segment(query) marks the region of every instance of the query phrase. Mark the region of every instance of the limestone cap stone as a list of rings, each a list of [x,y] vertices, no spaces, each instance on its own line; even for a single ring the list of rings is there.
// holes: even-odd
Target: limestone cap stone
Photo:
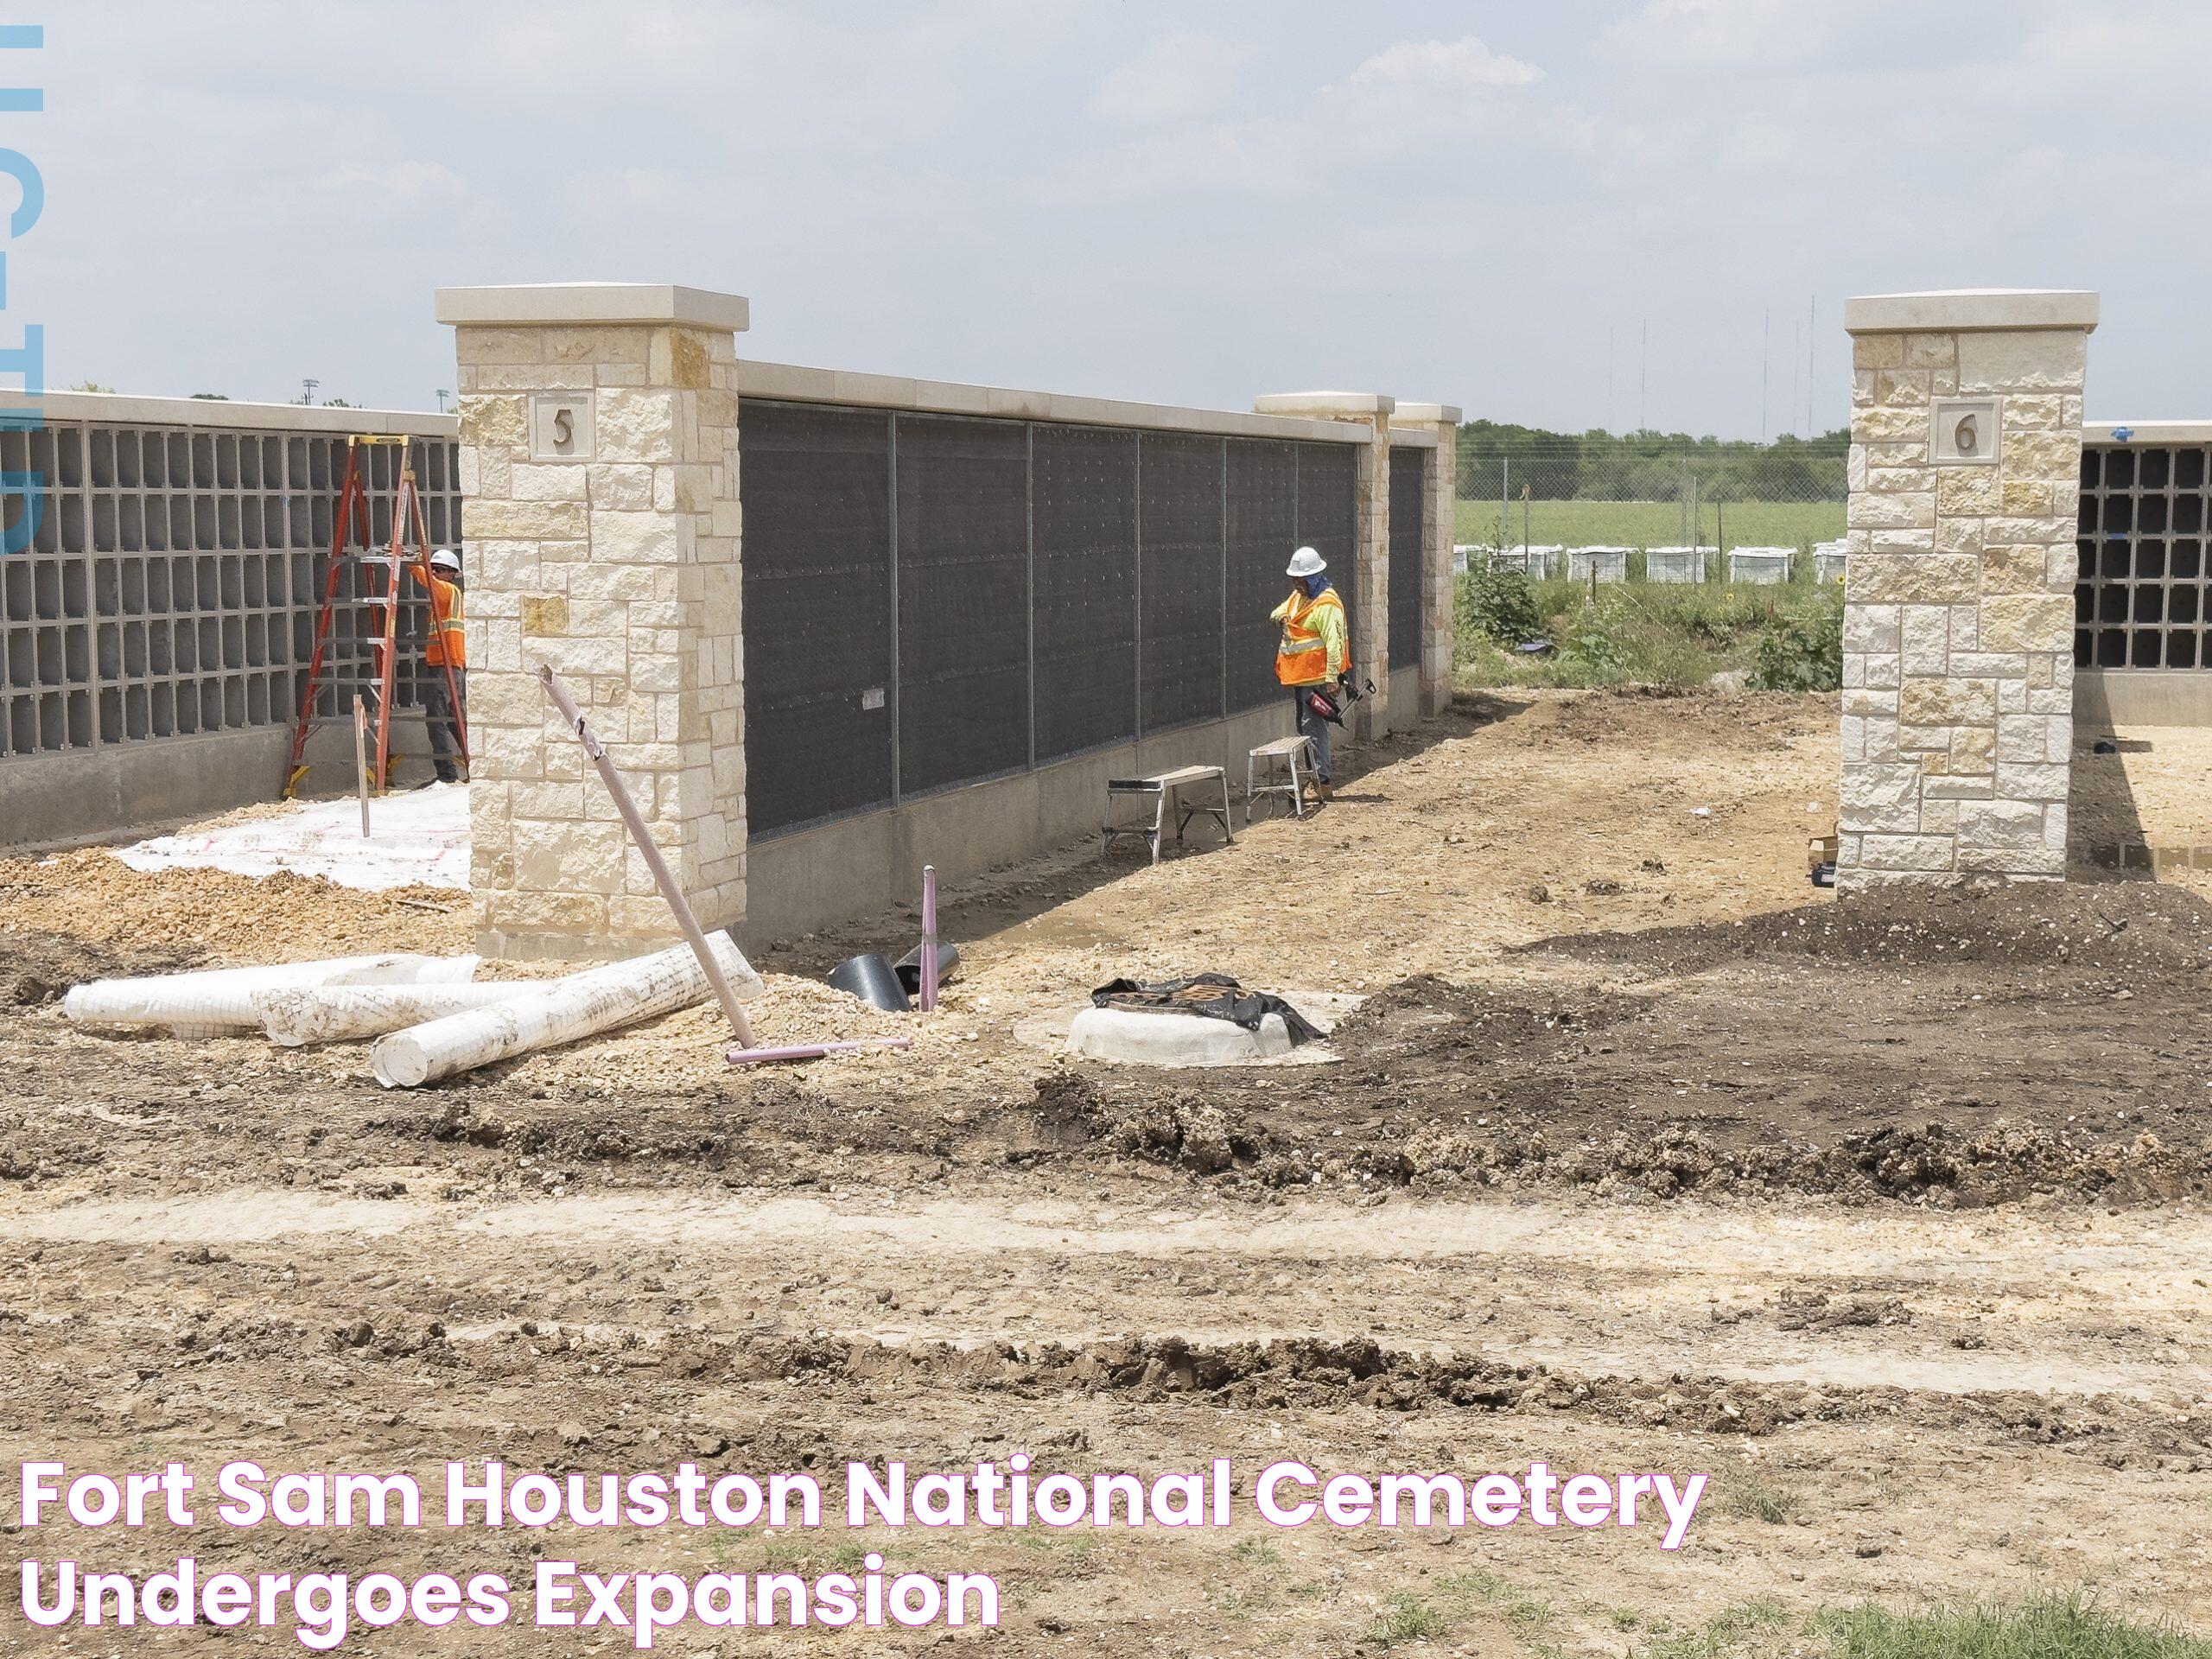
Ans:
[[[2212,421],[2195,419],[2173,420],[2085,422],[2082,437],[2086,443],[2132,442],[2145,444],[2202,444],[2212,442]]]
[[[1392,413],[1395,423],[1432,423],[1456,425],[1463,419],[1460,407],[1434,403],[1397,402]]]
[[[740,332],[749,327],[749,302],[745,296],[680,285],[593,282],[582,283],[439,288],[435,292],[435,318],[440,323],[485,327],[626,325],[683,326]]]
[[[1870,296],[1848,298],[1845,303],[1845,328],[1851,334],[1921,332],[1973,332],[2094,329],[2099,319],[2099,295],[2094,290],[2009,289],[1978,289]]]
[[[1262,396],[1255,399],[1254,411],[1260,414],[1300,415],[1328,418],[1389,416],[1395,408],[1395,399],[1382,393],[1336,391],[1315,391]]]

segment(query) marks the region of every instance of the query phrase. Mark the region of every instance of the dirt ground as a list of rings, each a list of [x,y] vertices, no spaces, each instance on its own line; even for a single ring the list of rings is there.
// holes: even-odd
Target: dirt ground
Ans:
[[[0,864],[0,1453],[110,1469],[254,1456],[271,1469],[412,1468],[498,1456],[517,1469],[817,1470],[893,1457],[938,1468],[1028,1451],[1039,1470],[1159,1471],[1298,1456],[1317,1469],[1709,1471],[1713,1490],[1678,1554],[1641,1530],[871,1532],[895,1570],[991,1572],[1007,1597],[1002,1652],[1627,1654],[1791,1650],[1754,1620],[1853,1601],[2088,1586],[2120,1605],[2212,1630],[2212,1545],[2190,1521],[2212,1497],[2212,1144],[2204,1007],[2212,921],[2190,872],[1953,897],[1834,900],[1807,882],[1805,838],[1833,826],[1835,750],[1830,699],[1619,694],[1481,696],[1362,754],[1336,805],[1147,868],[1077,849],[948,893],[964,969],[930,1020],[874,1014],[814,982],[845,954],[912,942],[911,912],[759,949],[765,1040],[910,1031],[914,1047],[785,1071],[728,1071],[705,1010],[411,1095],[378,1090],[360,1051],[86,1033],[60,1019],[58,991],[86,976],[382,948],[466,949],[465,905],[452,893],[355,893],[301,880],[133,873],[99,850]],[[519,1583],[534,1554],[606,1570],[849,1567],[846,1533],[174,1533],[70,1540],[88,1566],[149,1568],[194,1547],[206,1571],[500,1570]],[[1071,1062],[1014,1035],[1108,979],[1205,970],[1367,995],[1334,1036],[1338,1064],[1192,1075]],[[588,1651],[620,1636],[397,1628],[351,1639],[365,1653]],[[678,1630],[661,1644],[683,1655],[811,1652],[835,1635]],[[0,1618],[0,1649],[48,1651],[53,1638]],[[928,1630],[873,1638],[904,1650],[971,1637]],[[10,1558],[60,1551],[19,1533]]]

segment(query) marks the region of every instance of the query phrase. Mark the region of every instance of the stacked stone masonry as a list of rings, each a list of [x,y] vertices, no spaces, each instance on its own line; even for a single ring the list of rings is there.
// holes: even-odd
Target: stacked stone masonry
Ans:
[[[469,612],[474,889],[480,937],[498,954],[604,955],[658,944],[673,936],[673,919],[579,744],[552,714],[537,672],[542,662],[560,672],[632,788],[658,843],[704,925],[729,926],[744,913],[745,835],[734,350],[728,330],[671,325],[463,325],[458,330],[464,526],[476,577]],[[544,394],[584,396],[591,438],[570,458],[550,457],[532,421]]]
[[[1387,410],[1370,419],[1375,439],[1359,449],[1356,491],[1355,544],[1351,652],[1363,681],[1372,674],[1375,690],[1355,707],[1351,724],[1356,736],[1370,741],[1391,730],[1389,664],[1389,416]]]
[[[1391,416],[1394,430],[1421,430],[1433,435],[1437,444],[1427,458],[1423,508],[1421,631],[1419,663],[1421,714],[1432,716],[1449,706],[1451,696],[1454,572],[1452,540],[1456,525],[1457,482],[1456,473],[1457,429],[1461,410],[1450,405],[1401,404]]]
[[[2086,327],[1855,332],[1847,601],[1843,646],[1839,886],[1847,888],[1977,876],[2048,880],[2064,874],[2072,727],[2076,496],[2081,459]]]

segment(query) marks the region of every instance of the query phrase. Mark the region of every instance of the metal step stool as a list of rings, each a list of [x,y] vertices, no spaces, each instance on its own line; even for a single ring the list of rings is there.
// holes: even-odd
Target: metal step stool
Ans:
[[[1217,766],[1192,765],[1147,777],[1108,780],[1107,818],[1103,827],[1102,855],[1110,851],[1116,837],[1124,835],[1141,836],[1148,844],[1152,864],[1159,863],[1165,817],[1172,805],[1179,813],[1175,839],[1181,844],[1185,827],[1193,817],[1204,814],[1218,821],[1228,840],[1233,842],[1225,768]],[[1116,823],[1113,816],[1116,799],[1130,797],[1152,802],[1152,821]],[[1222,806],[1182,803],[1179,792],[1185,787],[1205,784],[1218,784]]]
[[[1274,739],[1249,751],[1245,817],[1249,827],[1255,799],[1262,796],[1283,795],[1288,797],[1294,816],[1303,818],[1303,784],[1316,770],[1313,739],[1302,734]],[[1255,781],[1255,770],[1265,766],[1268,774],[1264,781]],[[1275,775],[1278,762],[1288,771],[1287,781]],[[1306,777],[1300,772],[1302,754]]]

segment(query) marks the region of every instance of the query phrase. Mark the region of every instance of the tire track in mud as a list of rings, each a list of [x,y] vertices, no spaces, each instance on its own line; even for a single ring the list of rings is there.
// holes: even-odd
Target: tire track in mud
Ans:
[[[2035,1275],[2088,1272],[2202,1275],[2212,1260],[2212,1211],[2194,1205],[2106,1216],[2075,1211],[1898,1213],[1803,1205],[1785,1213],[1745,1205],[1636,1207],[1531,1199],[1404,1204],[1360,1211],[1325,1201],[1257,1214],[1230,1208],[1135,1210],[954,1198],[886,1208],[785,1196],[614,1192],[488,1204],[356,1198],[286,1189],[238,1188],[219,1194],[15,1205],[0,1212],[0,1238],[91,1243],[194,1243],[340,1235],[531,1238],[548,1243],[633,1240],[690,1247],[889,1246],[951,1255],[1025,1249],[1094,1255],[1324,1257],[1382,1262],[1444,1257],[1580,1262],[1662,1255],[1688,1268],[1749,1273],[1908,1274],[1922,1279],[1979,1281],[1999,1271]]]
[[[0,1215],[0,1237],[52,1252],[47,1270],[96,1281],[105,1262],[185,1245],[175,1262],[210,1262],[209,1246],[282,1255],[325,1281],[288,1296],[299,1317],[334,1332],[442,1323],[446,1348],[480,1355],[529,1335],[502,1302],[550,1265],[611,1260],[629,1264],[564,1300],[541,1299],[537,1322],[620,1364],[683,1368],[683,1357],[806,1337],[915,1357],[960,1373],[963,1355],[1001,1352],[1008,1332],[1077,1354],[1129,1341],[1176,1343],[1202,1353],[1351,1339],[1387,1344],[1394,1367],[1511,1363],[1568,1380],[1699,1376],[1710,1389],[1796,1388],[1875,1397],[2126,1396],[2152,1413],[2212,1414],[2212,1347],[2198,1322],[2212,1313],[2212,1218],[2193,1209],[2107,1217],[1891,1216],[1675,1205],[1639,1211],[1541,1203],[1421,1205],[1358,1211],[1322,1203],[1284,1215],[1065,1209],[969,1199],[887,1211],[806,1200],[601,1194],[490,1205],[249,1192],[127,1204],[87,1203]],[[807,1291],[737,1320],[714,1301],[671,1308],[653,1264],[681,1257],[679,1304],[715,1284],[809,1284]],[[1284,1293],[1317,1270],[1336,1272],[1344,1289],[1324,1302]],[[811,1294],[816,1279],[844,1293],[834,1302]]]

